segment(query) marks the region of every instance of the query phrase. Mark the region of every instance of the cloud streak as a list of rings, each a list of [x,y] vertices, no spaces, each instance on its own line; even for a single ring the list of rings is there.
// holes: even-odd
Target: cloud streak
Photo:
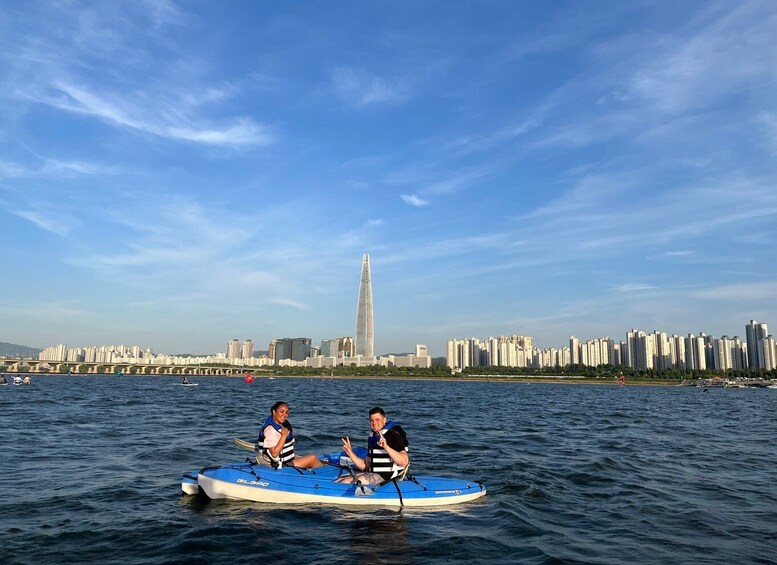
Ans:
[[[115,94],[108,97],[97,94],[82,86],[64,82],[54,83],[52,93],[48,95],[28,95],[31,100],[68,112],[94,117],[112,125],[133,129],[169,139],[213,145],[266,145],[273,142],[273,138],[267,130],[249,118],[236,118],[232,123],[220,126],[202,123],[201,119],[180,111],[174,111],[177,101],[158,98],[152,103],[147,94],[140,95],[142,101],[134,101]],[[157,109],[156,113],[148,112],[149,108]]]

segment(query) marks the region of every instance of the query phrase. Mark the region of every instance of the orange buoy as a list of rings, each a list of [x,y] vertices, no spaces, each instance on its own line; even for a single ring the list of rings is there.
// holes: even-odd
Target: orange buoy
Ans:
[[[247,373],[245,377],[245,382],[250,384],[251,383],[252,383],[254,379],[253,378],[250,374]]]

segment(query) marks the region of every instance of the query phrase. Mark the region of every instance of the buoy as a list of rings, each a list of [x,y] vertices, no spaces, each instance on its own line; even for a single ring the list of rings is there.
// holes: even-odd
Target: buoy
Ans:
[[[251,383],[252,383],[254,379],[253,378],[250,374],[246,374],[245,378],[245,382],[250,384]]]

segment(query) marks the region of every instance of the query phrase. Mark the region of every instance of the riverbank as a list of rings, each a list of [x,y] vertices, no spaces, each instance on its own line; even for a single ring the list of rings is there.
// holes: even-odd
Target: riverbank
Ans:
[[[583,377],[577,377],[561,376],[557,377],[545,376],[540,377],[520,376],[493,375],[443,376],[439,377],[423,376],[409,376],[375,375],[368,376],[342,375],[327,376],[317,375],[275,375],[274,378],[317,378],[327,380],[343,380],[352,379],[375,380],[386,380],[399,381],[403,380],[455,382],[463,381],[470,382],[498,382],[532,384],[582,384],[620,386],[620,382],[610,379],[594,379]],[[624,386],[680,386],[680,380],[644,379],[633,379],[626,382]],[[260,379],[267,377],[254,377]]]
[[[329,375],[311,374],[289,375],[273,375],[252,373],[254,381],[259,381],[273,379],[303,379],[336,380],[435,381],[446,382],[494,382],[532,384],[567,384],[572,385],[579,384],[621,386],[618,381],[608,378],[594,378],[571,376],[547,376],[537,377],[521,375],[468,375],[464,376],[378,375]],[[18,373],[18,375],[28,375],[32,378],[41,377],[62,377],[66,376],[81,377],[97,376],[124,379],[129,379],[137,377],[150,377],[179,379],[184,375],[144,375],[126,374],[122,375],[110,374],[70,374],[48,373]],[[681,380],[655,379],[628,379],[624,386],[679,386]],[[188,379],[213,378],[229,378],[244,379],[245,375],[208,375],[188,374]]]

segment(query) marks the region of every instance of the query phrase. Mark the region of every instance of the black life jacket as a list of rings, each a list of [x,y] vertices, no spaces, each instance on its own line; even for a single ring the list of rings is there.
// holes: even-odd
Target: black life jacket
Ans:
[[[408,443],[406,434],[402,427],[392,421],[388,421],[384,427],[380,432],[374,432],[368,438],[368,454],[370,461],[370,467],[369,471],[380,474],[386,480],[390,480],[399,475],[405,468],[397,464],[392,460],[387,451],[379,446],[378,442],[380,435],[384,435],[391,430],[394,433],[399,433],[404,441],[405,446],[405,450],[407,450]]]

